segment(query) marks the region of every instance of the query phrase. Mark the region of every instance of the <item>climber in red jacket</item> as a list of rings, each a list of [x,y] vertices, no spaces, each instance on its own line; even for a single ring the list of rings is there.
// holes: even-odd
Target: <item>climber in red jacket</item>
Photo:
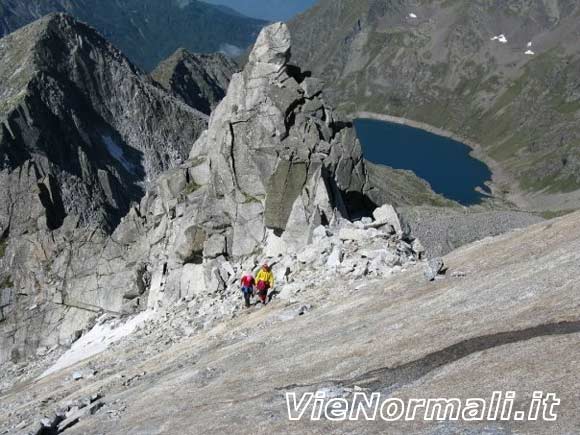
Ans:
[[[241,289],[243,293],[245,302],[246,309],[250,307],[250,300],[254,293],[255,280],[251,273],[245,272],[241,279]]]

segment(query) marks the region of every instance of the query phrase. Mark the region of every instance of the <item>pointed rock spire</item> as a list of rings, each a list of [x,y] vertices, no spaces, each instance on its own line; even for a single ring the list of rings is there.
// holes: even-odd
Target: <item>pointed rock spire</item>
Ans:
[[[290,57],[291,39],[289,31],[285,23],[279,22],[264,28],[260,33],[258,37],[249,59],[250,63],[266,63],[275,65],[281,67],[286,65]]]

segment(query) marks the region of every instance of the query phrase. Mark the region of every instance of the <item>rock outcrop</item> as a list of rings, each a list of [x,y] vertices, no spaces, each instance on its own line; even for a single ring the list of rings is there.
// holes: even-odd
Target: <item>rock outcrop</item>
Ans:
[[[275,24],[265,29],[260,35],[243,72],[233,76],[227,96],[211,115],[208,131],[197,141],[192,150],[191,158],[207,155],[211,166],[212,214],[222,216],[230,222],[229,253],[235,257],[255,253],[263,243],[275,243],[288,246],[302,246],[310,241],[312,230],[317,226],[332,221],[335,210],[344,217],[352,217],[372,210],[374,204],[360,145],[350,122],[341,119],[327,106],[321,96],[322,82],[290,64],[290,37],[285,24]]]
[[[48,336],[55,342],[67,342],[84,324],[100,310],[122,311],[124,304],[143,293],[142,270],[138,257],[133,262],[123,257],[125,247],[140,236],[139,218],[131,204],[137,204],[159,174],[187,159],[192,144],[207,126],[207,117],[168,94],[131,64],[125,57],[92,29],[65,15],[50,15],[0,40],[0,270],[0,285],[2,291],[0,360],[34,351],[38,343]],[[109,236],[126,214],[126,230],[118,240]],[[54,331],[57,325],[64,325],[65,337]]]
[[[352,125],[339,117],[324,103],[320,81],[290,64],[290,36],[285,25],[279,23],[266,28],[260,35],[244,71],[233,76],[226,96],[212,113],[208,128],[195,143],[187,160],[158,176],[138,205],[134,203],[111,235],[95,226],[86,227],[79,217],[69,212],[65,205],[61,223],[48,232],[34,231],[12,240],[3,261],[2,275],[10,278],[9,301],[3,309],[1,359],[17,360],[34,352],[36,348],[69,343],[102,311],[118,315],[146,310],[165,310],[180,302],[200,298],[212,302],[231,291],[243,266],[252,269],[265,257],[274,263],[300,261],[309,263],[310,257],[303,252],[317,238],[316,230],[330,225],[339,229],[337,241],[323,243],[323,251],[309,250],[311,257],[362,276],[371,273],[389,273],[390,268],[417,258],[409,237],[394,220],[396,214],[375,223],[368,216],[360,228],[345,226],[348,221],[370,215],[375,207],[373,196],[381,192],[369,183],[367,170]],[[375,236],[386,247],[375,246],[367,259],[342,262],[348,249],[339,247],[345,242],[356,244]],[[157,155],[144,146],[141,151],[153,161]],[[47,22],[68,23],[70,19],[58,16]],[[178,108],[188,114],[199,113],[178,104]],[[182,135],[179,144],[192,136]],[[170,127],[176,120],[165,119]],[[156,87],[145,89],[162,93]],[[175,101],[163,94],[166,101]]]
[[[225,96],[231,78],[239,69],[234,61],[221,53],[205,54],[193,54],[184,49],[178,49],[173,55],[159,64],[150,75],[169,92],[190,106],[208,115]]]

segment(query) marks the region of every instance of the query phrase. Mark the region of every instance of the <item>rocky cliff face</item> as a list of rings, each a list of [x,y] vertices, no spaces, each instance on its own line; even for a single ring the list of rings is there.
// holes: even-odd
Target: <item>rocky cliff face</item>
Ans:
[[[60,12],[69,14],[97,28],[104,36],[118,47],[134,62],[146,70],[151,70],[160,62],[180,47],[184,47],[194,52],[214,52],[221,51],[234,55],[241,53],[252,43],[265,22],[260,20],[246,17],[231,10],[195,0],[103,0],[96,2],[92,0],[3,0],[0,6],[0,38],[49,13]]]
[[[130,202],[139,201],[148,183],[162,171],[186,158],[192,143],[206,126],[206,116],[165,93],[137,69],[118,51],[92,29],[64,15],[52,15],[0,40],[0,124],[0,184],[3,188],[0,194],[0,229],[16,235],[41,229],[51,230],[61,226],[66,216],[75,216],[84,224],[93,224],[112,230],[129,209]]]
[[[163,171],[185,160],[193,143],[207,124],[207,117],[168,94],[139,71],[116,49],[90,28],[65,15],[51,15],[0,40],[0,202],[0,282],[3,304],[0,325],[2,332],[1,359],[5,359],[15,347],[15,357],[35,349],[37,342],[48,335],[57,341],[64,338],[49,329],[65,323],[84,322],[100,310],[119,310],[124,301],[134,299],[142,289],[141,279],[143,272],[139,262],[126,262],[120,245],[112,241],[108,235],[130,211],[131,203],[138,203],[152,181]],[[133,283],[131,295],[126,294],[127,279]],[[108,245],[115,251],[104,255]]]
[[[290,24],[296,39],[294,53],[297,61],[328,81],[327,98],[348,112],[366,111],[403,117],[447,130],[481,145],[488,159],[497,161],[523,191],[549,193],[574,191],[580,187],[579,144],[580,96],[577,77],[580,72],[577,23],[580,10],[577,2],[566,0],[540,1],[531,2],[519,0],[489,2],[436,1],[432,2],[357,0],[339,2],[324,0]],[[541,196],[527,198],[533,205],[542,208]],[[571,208],[573,204],[561,198],[560,207]]]
[[[217,200],[214,214],[225,216],[231,221],[231,254],[235,256],[252,254],[270,236],[284,243],[302,245],[309,240],[311,230],[319,224],[331,221],[336,208],[345,218],[372,208],[372,188],[369,184],[360,146],[350,123],[337,117],[321,98],[321,81],[302,73],[299,68],[290,65],[290,39],[286,26],[279,24],[270,27],[260,35],[243,73],[234,76],[226,97],[212,114],[208,130],[193,147],[191,158],[207,154],[211,168],[211,188]]]
[[[420,257],[423,251],[400,224],[397,212],[388,207],[372,219],[370,215],[387,193],[372,183],[351,123],[340,118],[323,100],[322,82],[290,64],[291,41],[286,25],[278,23],[263,30],[243,72],[233,75],[226,98],[212,112],[208,128],[192,146],[188,160],[159,175],[139,203],[134,203],[110,236],[96,225],[85,226],[71,212],[58,227],[31,230],[17,237],[13,231],[0,265],[5,294],[0,325],[0,360],[21,360],[37,350],[71,343],[99,313],[132,314],[146,309],[156,311],[172,309],[185,301],[194,303],[208,324],[236,312],[237,280],[243,269],[254,269],[264,258],[275,264],[282,280],[306,262],[311,267],[326,258],[345,273],[382,275]],[[374,254],[360,254],[362,244]],[[166,120],[168,129],[176,120]],[[355,225],[349,221],[364,218]]]
[[[193,54],[184,49],[178,49],[175,53],[156,67],[151,76],[168,91],[192,107],[208,115],[224,97],[233,74],[239,70],[235,62],[228,57],[220,53],[208,54]]]

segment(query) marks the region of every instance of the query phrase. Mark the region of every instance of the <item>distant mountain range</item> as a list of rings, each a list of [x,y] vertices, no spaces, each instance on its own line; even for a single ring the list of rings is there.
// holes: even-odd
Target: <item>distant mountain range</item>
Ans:
[[[498,164],[505,177],[507,190],[519,185],[518,196],[524,197],[530,206],[541,208],[572,208],[580,206],[580,201],[570,202],[568,194],[580,189],[580,3],[574,0],[500,0],[490,1],[438,0],[427,2],[396,0],[323,0],[291,23],[296,61],[327,80],[333,103],[349,113],[364,111],[397,116],[443,129],[481,145],[487,161]]]
[[[184,49],[178,49],[172,56],[160,63],[156,69],[151,73],[152,77],[168,91],[181,100],[192,107],[204,113],[209,115],[225,95],[231,78],[239,69],[235,62],[221,53],[205,54],[193,54]]]
[[[126,57],[93,29],[64,14],[51,14],[0,39],[0,230],[9,228],[11,235],[18,235],[39,227],[53,229],[61,226],[66,215],[75,215],[84,223],[111,230],[128,211],[131,204],[140,200],[148,184],[162,172],[186,159],[193,143],[207,126],[207,116],[165,92],[156,82],[132,65]],[[204,86],[200,72],[199,87]]]
[[[276,21],[280,20],[285,21],[290,19],[314,5],[317,0],[204,0],[209,3],[226,6],[236,10],[247,16],[259,18],[267,20]]]
[[[9,33],[51,12],[65,12],[93,26],[106,38],[118,47],[135,63],[149,71],[179,48],[183,47],[193,52],[213,52],[220,51],[235,56],[247,49],[253,42],[265,22],[257,19],[246,17],[226,7],[212,5],[195,0],[3,0],[0,4],[0,37]]]

